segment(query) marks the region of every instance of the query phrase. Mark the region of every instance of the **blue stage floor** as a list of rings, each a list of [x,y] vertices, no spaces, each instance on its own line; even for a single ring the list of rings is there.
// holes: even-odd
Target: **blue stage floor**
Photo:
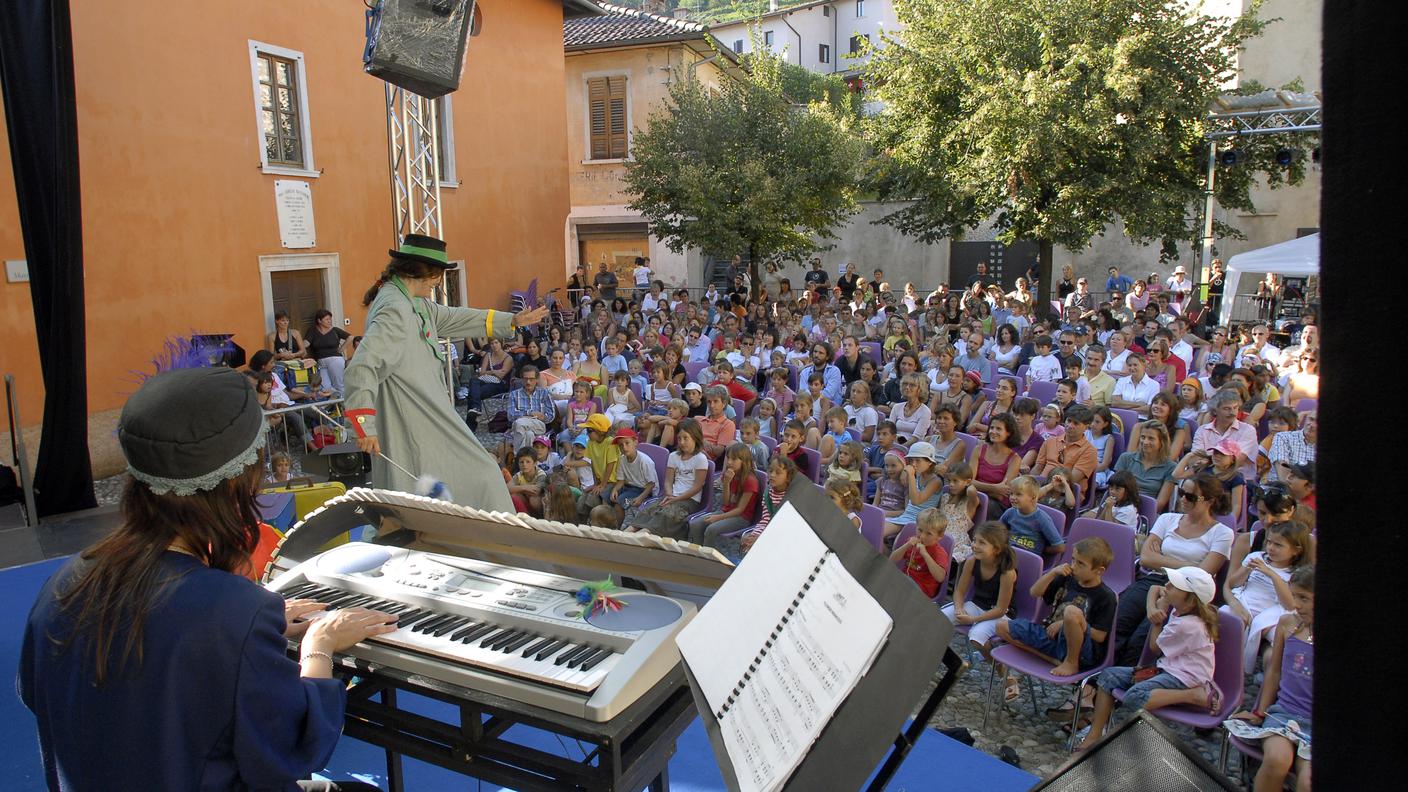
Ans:
[[[888,788],[897,792],[936,789],[981,792],[1003,792],[1028,789],[1038,778],[929,730],[911,753]],[[38,792],[44,788],[32,716],[17,698],[11,683],[0,696],[0,773],[4,788],[13,792]],[[0,612],[0,679],[14,680],[24,621],[34,597],[44,580],[63,562],[61,558],[0,571],[0,601],[7,604]],[[696,720],[681,738],[669,766],[671,788],[677,792],[712,792],[725,789],[702,725]],[[385,776],[384,753],[378,748],[347,737],[340,742],[325,775],[335,779],[355,778],[384,784]],[[407,790],[503,789],[493,785],[476,786],[472,780],[420,762],[408,760],[404,762]],[[522,739],[533,741],[540,747],[578,756],[576,743],[559,744],[555,737],[525,729]],[[448,705],[422,699],[425,712],[450,711]],[[403,705],[412,706],[408,697],[402,697]]]

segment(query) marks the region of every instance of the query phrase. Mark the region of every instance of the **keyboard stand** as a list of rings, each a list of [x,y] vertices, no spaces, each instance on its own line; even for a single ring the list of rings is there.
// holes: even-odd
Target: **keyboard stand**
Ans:
[[[594,722],[487,693],[343,657],[334,671],[338,678],[351,680],[343,734],[386,749],[387,774],[391,792],[404,792],[401,757],[413,758],[520,792],[557,792],[562,789],[608,792],[668,792],[667,766],[678,738],[697,715],[682,667],[678,667],[617,717],[607,722]],[[582,743],[582,758],[547,752],[504,737],[517,724],[558,735],[567,753],[576,753],[577,743]],[[401,708],[400,693],[411,693],[455,705],[459,710],[459,723],[449,723]]]

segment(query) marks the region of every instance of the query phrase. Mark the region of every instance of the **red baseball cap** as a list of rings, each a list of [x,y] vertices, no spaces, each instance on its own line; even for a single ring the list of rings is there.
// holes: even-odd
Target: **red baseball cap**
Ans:
[[[622,439],[629,438],[634,440],[638,440],[638,435],[636,431],[630,428],[622,428],[617,430],[613,442],[618,444]]]

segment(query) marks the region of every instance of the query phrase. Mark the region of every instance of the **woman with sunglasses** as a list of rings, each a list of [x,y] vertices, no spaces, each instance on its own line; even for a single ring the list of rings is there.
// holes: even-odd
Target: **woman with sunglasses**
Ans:
[[[1180,483],[1177,489],[1178,511],[1161,515],[1152,526],[1140,552],[1138,573],[1134,582],[1121,593],[1115,628],[1118,641],[1115,663],[1124,666],[1137,665],[1148,636],[1150,615],[1155,610],[1151,589],[1165,585],[1169,581],[1163,569],[1196,566],[1202,568],[1215,578],[1231,556],[1234,537],[1232,529],[1217,521],[1214,515],[1228,511],[1228,496],[1221,482],[1211,475],[1201,474]]]

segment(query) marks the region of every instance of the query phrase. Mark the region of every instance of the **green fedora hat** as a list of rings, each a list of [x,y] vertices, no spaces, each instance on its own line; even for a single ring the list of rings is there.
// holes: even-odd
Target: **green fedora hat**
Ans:
[[[413,260],[445,269],[452,267],[447,257],[445,242],[430,236],[415,234],[407,234],[399,249],[387,251],[391,257],[400,259]]]

